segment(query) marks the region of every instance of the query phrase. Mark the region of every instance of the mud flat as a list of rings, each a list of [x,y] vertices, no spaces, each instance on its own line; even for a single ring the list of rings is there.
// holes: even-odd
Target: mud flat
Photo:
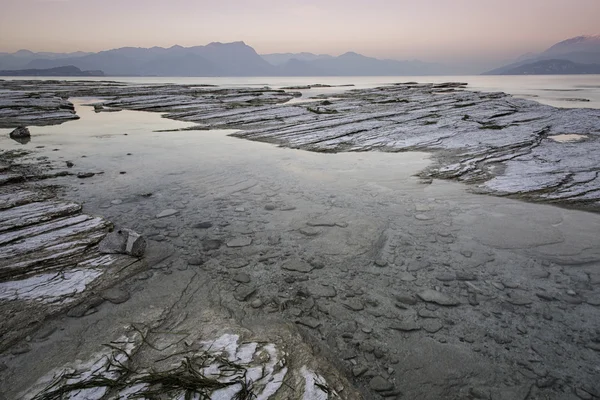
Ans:
[[[58,187],[60,197],[83,205],[84,215],[98,215],[145,235],[152,247],[171,249],[172,256],[134,268],[96,290],[93,283],[79,295],[84,314],[69,312],[79,304],[72,303],[38,324],[18,329],[23,335],[3,348],[0,391],[9,399],[73,390],[81,398],[107,399],[162,388],[164,398],[178,398],[183,392],[174,377],[201,373],[204,389],[223,390],[222,399],[250,388],[244,374],[257,384],[253,392],[263,399],[275,388],[272,398],[351,398],[593,399],[600,396],[597,380],[600,357],[600,214],[465,192],[464,186],[447,180],[415,178],[416,173],[435,166],[439,156],[410,152],[306,152],[228,137],[251,131],[199,132],[184,124],[159,127],[166,132],[138,131],[131,129],[159,115],[129,110],[123,96],[133,89],[125,85],[107,91],[123,90],[122,98],[104,101],[104,107],[125,110],[115,113],[96,112],[82,100],[72,99],[80,120],[55,127],[32,128],[32,141],[23,147],[33,150],[16,163],[37,165],[47,161],[46,179],[15,184]],[[270,113],[286,104],[232,105],[195,95],[195,99],[234,114],[263,107]],[[432,91],[426,96],[461,96],[455,87],[405,87],[402,91]],[[41,91],[80,90],[79,95],[94,96],[72,83],[41,83]],[[212,91],[211,96],[231,96],[233,92],[212,88],[174,88],[161,85],[160,91]],[[298,107],[318,123],[337,114],[310,111]],[[15,298],[4,300],[18,314],[23,306]],[[0,146],[24,148],[3,136]],[[100,303],[89,302],[100,292],[111,288]],[[240,126],[221,117],[220,127]],[[104,172],[78,179],[78,172]],[[287,98],[294,96],[277,92],[266,97]],[[158,383],[175,384],[168,394]],[[253,129],[273,123],[268,120],[257,121]],[[75,161],[73,168],[64,168],[66,159]],[[145,88],[146,103],[153,101]],[[100,136],[97,126],[106,127]]]

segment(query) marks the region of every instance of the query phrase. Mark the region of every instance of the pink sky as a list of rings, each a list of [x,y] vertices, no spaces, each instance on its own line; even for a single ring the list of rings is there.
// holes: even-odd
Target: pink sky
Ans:
[[[457,60],[495,60],[509,59],[530,51],[540,51],[560,40],[579,35],[600,33],[600,0],[318,0],[15,0],[0,0],[0,51],[10,52],[25,48],[35,51],[96,51],[125,46],[147,47],[156,46],[168,47],[177,44],[184,46],[202,45],[214,41],[225,42],[243,40],[261,53],[307,51],[317,53],[339,54],[350,50],[374,57],[449,62]]]

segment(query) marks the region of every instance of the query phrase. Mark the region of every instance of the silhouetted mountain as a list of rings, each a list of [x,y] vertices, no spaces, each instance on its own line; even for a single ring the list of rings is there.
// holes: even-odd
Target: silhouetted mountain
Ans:
[[[98,76],[104,76],[104,72],[96,70],[92,71],[83,71],[76,67],[72,66],[63,66],[65,67],[60,67],[48,69],[35,69],[13,70],[0,70],[0,76],[58,76],[62,77],[73,76],[81,77]]]
[[[364,56],[353,52],[349,52],[337,57],[325,55],[317,55],[310,53],[294,53],[263,55],[263,57],[272,63],[280,66],[280,74],[288,76],[387,76],[410,75],[430,75],[449,74],[453,72],[449,67],[438,64],[413,61],[382,60]]]
[[[59,66],[65,63],[71,64],[83,69],[101,69],[108,75],[127,76],[268,76],[277,74],[277,69],[263,59],[249,46],[242,42],[226,43],[214,43],[204,46],[188,47],[174,46],[170,48],[136,48],[128,47],[105,51],[80,57],[59,60],[39,59],[31,61],[28,65],[29,68],[47,68]]]
[[[551,75],[574,74],[600,74],[600,64],[588,64],[576,63],[566,60],[557,59],[555,60],[543,60],[525,64],[508,69],[503,68],[501,72],[502,75]],[[494,75],[499,74],[494,71],[490,71],[483,75]]]
[[[71,53],[57,53],[45,52],[35,53],[28,50],[20,50],[14,53],[0,53],[0,69],[6,70],[11,69],[22,69],[28,66],[26,65],[35,59],[49,59],[51,60],[81,57],[92,53],[79,52]]]
[[[71,65],[83,70],[102,70],[106,75],[115,76],[316,76],[427,75],[448,74],[453,73],[449,68],[441,65],[416,61],[381,60],[350,52],[337,57],[307,53],[294,54],[290,53],[259,56],[253,48],[242,42],[232,43],[211,43],[205,46],[186,47],[176,46],[165,48],[158,47],[146,48],[127,47],[94,53],[76,53],[60,55],[53,53],[34,53],[24,50],[11,54],[0,54],[0,66],[4,69],[48,69]],[[4,66],[1,62],[5,62],[9,67]]]
[[[300,53],[284,53],[264,54],[260,56],[271,64],[275,66],[281,66],[287,64],[290,60],[295,60],[303,62],[310,62],[315,60],[322,59],[333,58],[333,56],[324,54],[317,55],[312,53],[304,52]]]
[[[515,71],[522,71],[518,74],[546,74],[549,72],[523,72],[526,71],[540,71],[553,70],[555,74],[568,74],[589,73],[591,72],[567,72],[570,71],[585,71],[594,70],[593,66],[583,67],[579,65],[583,64],[600,64],[600,36],[580,36],[562,41],[552,46],[540,54],[533,54],[520,57],[517,62],[483,73],[487,75],[511,75],[516,74]],[[566,63],[557,63],[558,60],[567,61],[578,65],[573,65]],[[541,61],[546,61],[546,63],[537,64]]]

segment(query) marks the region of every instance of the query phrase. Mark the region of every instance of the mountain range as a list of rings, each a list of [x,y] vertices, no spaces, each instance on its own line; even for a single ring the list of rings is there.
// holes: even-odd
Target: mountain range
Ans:
[[[143,48],[126,47],[93,53],[80,52],[70,53],[35,53],[28,50],[21,50],[15,53],[0,53],[0,68],[5,74],[19,70],[37,70],[33,73],[43,75],[44,71],[67,66],[86,71],[101,72],[108,76],[223,76],[234,77],[257,76],[386,76],[419,75],[449,75],[460,74],[461,70],[450,66],[416,60],[402,61],[371,58],[354,52],[348,52],[338,56],[307,53],[282,53],[259,55],[254,49],[243,42],[222,43],[216,42],[204,46],[184,47],[180,46]],[[600,63],[600,36],[579,36],[556,44],[539,54],[530,53],[520,57],[514,63],[489,71],[484,74],[564,74],[597,73]]]
[[[342,76],[411,75],[434,75],[447,74],[450,68],[440,64],[412,61],[381,60],[350,52],[338,56],[316,55],[310,53],[288,54],[272,54],[261,56],[251,47],[242,42],[224,43],[217,42],[203,46],[187,47],[175,46],[168,48],[155,47],[149,48],[141,48],[127,47],[94,53],[75,53],[67,54],[45,53],[34,53],[24,50],[12,54],[0,53],[0,70],[37,69],[47,69],[65,66],[73,66],[83,70],[100,70],[109,76]]]
[[[504,75],[527,74],[600,74],[600,35],[594,36],[579,36],[559,42],[541,53],[530,53],[522,56],[513,63],[484,73],[486,75]]]

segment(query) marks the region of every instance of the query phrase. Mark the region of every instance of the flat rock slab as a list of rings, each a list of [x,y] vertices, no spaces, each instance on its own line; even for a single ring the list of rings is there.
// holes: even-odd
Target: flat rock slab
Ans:
[[[298,259],[291,259],[284,262],[280,267],[285,270],[299,272],[303,273],[307,273],[311,272],[314,268],[312,265],[305,261]]]
[[[164,218],[176,215],[180,212],[179,211],[174,209],[167,209],[163,211],[156,215],[156,218]]]
[[[236,238],[231,240],[227,242],[227,247],[234,248],[245,247],[251,245],[253,240],[251,237],[239,237],[241,238]]]
[[[404,332],[408,332],[421,330],[421,326],[414,321],[401,321],[390,325],[390,329],[399,331]]]
[[[422,300],[426,302],[433,303],[444,306],[455,306],[461,304],[458,300],[450,296],[440,292],[433,290],[429,289],[419,293],[418,296]]]

